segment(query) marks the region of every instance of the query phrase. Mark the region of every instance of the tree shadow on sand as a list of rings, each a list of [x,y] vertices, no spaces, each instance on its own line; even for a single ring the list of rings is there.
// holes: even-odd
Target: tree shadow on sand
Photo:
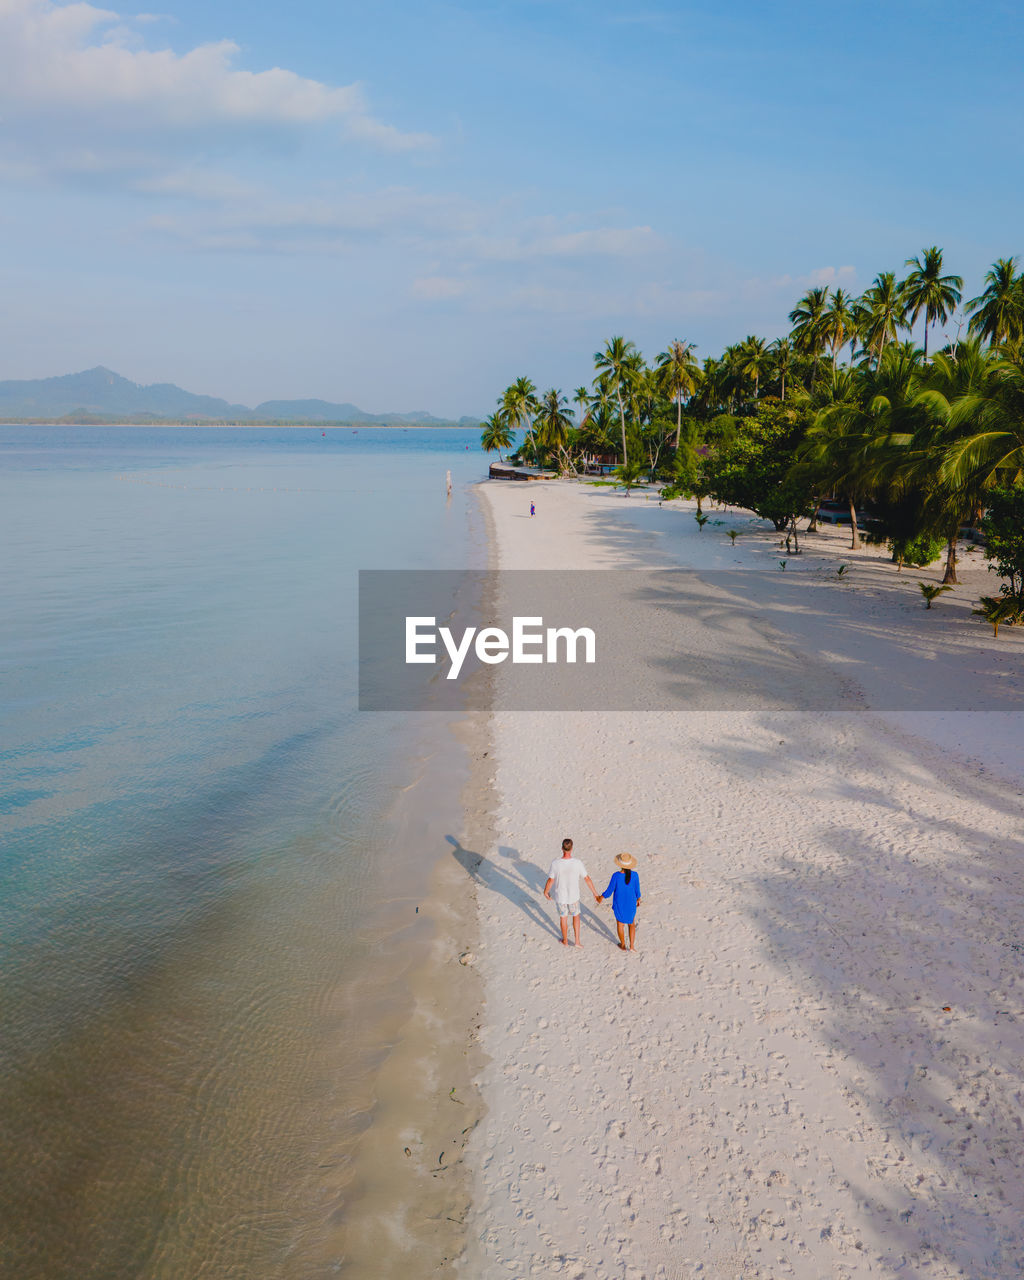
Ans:
[[[516,907],[535,925],[559,941],[561,936],[557,919],[542,896],[547,879],[546,872],[538,865],[522,857],[517,849],[499,845],[497,858],[488,858],[481,853],[465,849],[456,837],[448,835],[446,839],[453,848],[453,856],[478,885],[499,894]],[[581,903],[581,926],[617,942],[607,923]]]
[[[830,725],[801,719],[784,753],[735,740],[710,746],[730,771],[756,770],[767,790],[776,791],[794,771],[802,781],[793,803],[801,808],[817,796],[833,808],[832,820],[803,834],[821,850],[812,860],[798,847],[748,879],[748,909],[768,959],[790,975],[810,1007],[821,1010],[820,1032],[843,1068],[843,1080],[888,1146],[859,1192],[866,1216],[888,1245],[891,1259],[927,1260],[973,1276],[1018,1276],[1024,1185],[1020,1177],[1019,1100],[1024,1092],[1024,1035],[1014,989],[1024,948],[1023,841],[989,818],[1019,812],[1019,787],[944,758],[922,745],[911,755],[897,734],[898,751],[884,749],[887,728],[877,721],[858,744],[858,755],[879,774],[852,779],[839,767],[815,770],[815,763],[828,758]]]

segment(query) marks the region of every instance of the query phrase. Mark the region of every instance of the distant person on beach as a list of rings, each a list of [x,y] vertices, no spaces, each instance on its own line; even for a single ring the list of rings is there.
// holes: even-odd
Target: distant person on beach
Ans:
[[[639,878],[636,873],[637,861],[630,853],[621,853],[613,860],[620,869],[612,874],[608,887],[597,899],[598,903],[610,896],[612,900],[612,907],[617,926],[620,949],[626,950],[625,927],[629,930],[629,951],[635,951],[636,913],[641,897]]]
[[[584,882],[594,895],[596,901],[600,901],[595,887],[582,861],[573,856],[573,841],[568,838],[562,840],[562,856],[552,861],[543,896],[550,901],[552,886],[555,891],[555,900],[559,913],[562,945],[568,945],[568,918],[572,916],[575,947],[581,947],[580,930],[580,885]]]
[[[530,508],[530,515],[532,518],[535,514],[535,505],[531,501]]]

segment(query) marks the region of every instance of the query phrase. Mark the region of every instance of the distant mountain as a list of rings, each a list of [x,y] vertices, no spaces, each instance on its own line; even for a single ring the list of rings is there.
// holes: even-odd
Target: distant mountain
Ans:
[[[408,413],[370,414],[349,403],[335,403],[314,399],[266,401],[252,409],[219,398],[191,393],[171,384],[139,385],[102,366],[84,372],[36,380],[12,380],[0,382],[0,419],[62,419],[95,421],[109,419],[147,421],[187,421],[353,423],[372,425],[444,425],[449,422],[422,411]],[[459,418],[458,426],[478,426],[476,418]]]

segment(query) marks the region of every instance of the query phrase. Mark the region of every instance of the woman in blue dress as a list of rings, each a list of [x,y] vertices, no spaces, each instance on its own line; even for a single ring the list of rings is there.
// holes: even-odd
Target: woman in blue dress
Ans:
[[[615,857],[615,863],[620,869],[612,874],[608,887],[598,899],[598,904],[608,897],[612,897],[612,908],[616,921],[620,948],[626,951],[625,928],[628,924],[629,936],[629,951],[635,951],[636,913],[641,897],[639,879],[636,873],[637,861],[630,853],[621,853]]]

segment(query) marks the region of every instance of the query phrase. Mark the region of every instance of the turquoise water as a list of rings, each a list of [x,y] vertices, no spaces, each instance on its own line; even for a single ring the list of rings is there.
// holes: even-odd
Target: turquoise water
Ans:
[[[482,567],[485,551],[471,484],[486,472],[475,431],[0,427],[0,837],[0,959],[4,976],[0,1052],[0,1268],[17,1277],[303,1276],[305,1251],[343,1207],[352,1139],[365,1124],[374,1068],[387,1043],[374,1018],[402,1001],[384,957],[400,945],[404,905],[425,888],[430,852],[394,848],[386,817],[397,790],[414,779],[423,744],[422,718],[356,712],[356,572],[361,568]],[[450,467],[455,491],[446,502],[444,481]]]

